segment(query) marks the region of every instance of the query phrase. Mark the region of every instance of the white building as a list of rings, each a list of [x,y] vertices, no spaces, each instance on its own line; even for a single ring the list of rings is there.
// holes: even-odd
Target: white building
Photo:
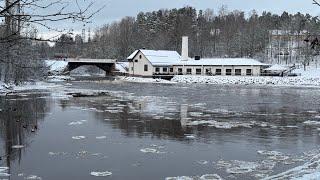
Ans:
[[[184,75],[229,75],[246,76],[244,75],[253,76],[259,76],[263,67],[267,66],[267,65],[253,59],[239,58],[220,58],[202,59],[198,58],[192,59],[188,57],[188,42],[187,37],[184,36],[182,46],[182,57],[176,51],[156,50],[149,50],[141,49],[134,52],[127,58],[129,62],[129,75],[134,76],[152,77],[161,76]]]

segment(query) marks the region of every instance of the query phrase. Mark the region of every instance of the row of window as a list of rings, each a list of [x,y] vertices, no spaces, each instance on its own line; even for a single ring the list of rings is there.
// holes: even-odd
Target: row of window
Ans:
[[[235,69],[235,75],[242,75],[242,69]],[[222,75],[222,69],[216,69],[215,71],[215,75]],[[226,70],[225,74],[228,75],[232,75],[232,69],[226,69]],[[202,73],[202,69],[198,68],[200,69],[196,69],[196,75],[201,75]],[[246,69],[246,75],[252,75],[252,69]],[[187,68],[186,70],[186,74],[192,74],[192,70],[191,68]],[[211,75],[212,74],[211,69],[206,69],[206,72],[204,72],[208,75]],[[182,68],[178,68],[178,74],[183,74],[183,70]]]
[[[242,75],[242,69],[235,69],[235,75]],[[222,75],[222,69],[216,69],[215,71],[215,75]],[[232,75],[232,69],[226,69],[225,74],[228,75]],[[201,75],[202,73],[202,69],[198,68],[196,70],[196,75]],[[252,69],[246,69],[246,75],[252,75]],[[192,70],[191,68],[187,68],[186,70],[186,74],[192,74]],[[212,74],[211,69],[206,69],[206,72],[204,72],[208,75],[210,75]],[[168,68],[163,66],[162,71],[164,73],[168,72]],[[183,70],[182,68],[178,68],[178,74],[183,74]],[[161,68],[157,67],[155,68],[155,72],[159,73]],[[148,71],[148,65],[144,65],[144,71]],[[171,73],[174,72],[173,68],[169,68],[169,72]]]

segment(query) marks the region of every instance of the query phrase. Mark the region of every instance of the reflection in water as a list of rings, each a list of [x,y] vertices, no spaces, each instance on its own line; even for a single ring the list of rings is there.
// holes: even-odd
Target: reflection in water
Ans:
[[[0,135],[2,139],[0,142],[4,144],[0,146],[4,149],[1,149],[0,154],[1,159],[0,164],[5,165],[10,168],[11,164],[11,161],[18,159],[20,163],[23,147],[28,146],[32,138],[39,128],[39,124],[45,117],[46,113],[50,111],[49,106],[45,98],[42,98],[43,95],[39,94],[20,94],[6,97],[0,96],[0,130],[1,128]]]
[[[303,122],[310,120],[316,121],[315,117],[320,115],[319,106],[320,100],[318,91],[310,90],[299,90],[256,88],[226,88],[211,86],[188,86],[184,87],[172,85],[129,84],[125,83],[109,86],[101,84],[88,83],[92,89],[100,89],[111,91],[104,96],[94,97],[67,97],[63,95],[63,99],[58,99],[53,95],[49,97],[45,94],[24,94],[17,96],[1,97],[0,108],[0,145],[3,149],[0,154],[4,159],[0,161],[0,165],[11,167],[12,179],[24,179],[29,175],[36,174],[44,179],[92,179],[94,175],[106,172],[110,179],[161,179],[183,175],[192,176],[207,176],[211,173],[216,173],[225,179],[235,178],[244,179],[256,179],[280,172],[295,166],[300,162],[310,159],[320,152],[307,153],[316,148],[320,141],[318,129]],[[73,85],[65,91],[70,92],[76,91],[87,92],[91,90],[71,89],[77,86]],[[27,148],[12,149],[16,145],[23,145]],[[52,143],[51,137],[60,140]],[[43,120],[41,131],[37,130]],[[23,171],[24,176],[18,176]],[[28,149],[28,153],[23,152]]]

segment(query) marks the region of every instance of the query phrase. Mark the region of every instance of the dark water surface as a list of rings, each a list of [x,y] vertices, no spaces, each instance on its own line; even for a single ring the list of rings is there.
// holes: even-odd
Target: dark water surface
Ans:
[[[75,179],[79,180],[96,179],[148,179],[165,179],[166,177],[191,176],[196,179],[205,174],[217,174],[225,179],[257,179],[278,173],[302,164],[318,152],[320,139],[317,125],[311,124],[320,120],[320,93],[319,89],[297,88],[284,88],[229,86],[169,84],[145,84],[103,81],[99,82],[79,81],[64,83],[64,88],[57,88],[51,92],[25,93],[0,97],[0,167],[9,167],[8,171],[0,170],[0,179],[40,179],[48,180]],[[95,90],[111,91],[104,96],[71,98],[64,95],[65,90],[71,92],[73,91],[88,92]],[[90,172],[106,172],[112,172],[111,176],[101,177],[92,176]],[[1,176],[3,172],[11,174],[9,177]]]

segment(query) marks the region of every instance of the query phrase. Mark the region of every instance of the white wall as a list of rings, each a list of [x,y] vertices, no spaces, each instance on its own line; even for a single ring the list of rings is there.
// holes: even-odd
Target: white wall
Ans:
[[[152,76],[153,74],[154,67],[152,65],[147,59],[140,51],[135,57],[134,56],[133,62],[129,62],[129,75],[138,76]],[[148,71],[144,71],[144,65],[148,65]],[[141,55],[141,59],[140,57]]]
[[[211,72],[214,76],[216,72],[216,69],[221,69],[222,76],[225,76],[226,74],[226,69],[231,69],[231,74],[234,75],[235,75],[235,70],[237,69],[241,69],[241,74],[242,76],[246,76],[246,70],[248,69],[252,69],[252,75],[255,76],[259,76],[260,74],[260,66],[174,66],[174,73],[177,74],[178,74],[178,69],[181,68],[182,68],[184,76],[185,75],[187,74],[187,69],[192,69],[192,75],[196,75],[196,69],[201,69],[201,75],[205,75],[206,73],[206,69],[211,69]]]

